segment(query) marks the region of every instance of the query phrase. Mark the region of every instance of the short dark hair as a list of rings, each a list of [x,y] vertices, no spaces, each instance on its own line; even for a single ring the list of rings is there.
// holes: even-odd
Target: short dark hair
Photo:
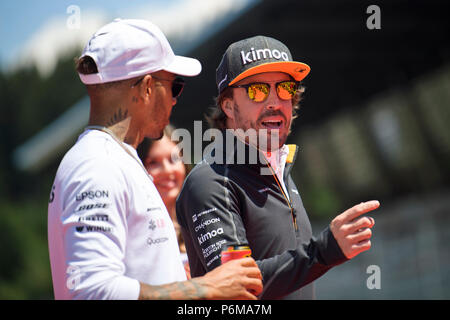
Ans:
[[[226,129],[226,124],[227,116],[222,109],[222,104],[225,99],[233,99],[233,92],[232,87],[227,87],[214,99],[215,105],[210,109],[208,114],[204,114],[206,119],[211,128],[215,128],[221,130]],[[292,100],[293,110],[293,115],[292,120],[298,117],[298,113],[297,113],[300,108],[300,102],[302,99],[302,95],[305,90],[304,86],[300,84]]]
[[[92,57],[88,56],[84,56],[76,60],[76,69],[78,73],[83,74],[94,74],[98,73],[98,69],[96,64]]]
[[[83,57],[75,59],[76,67],[76,71],[81,74],[87,75],[90,74],[94,74],[98,73],[98,69],[96,63],[92,57],[88,56],[83,56]],[[85,85],[89,88],[93,88],[104,89],[114,87],[129,82],[135,81],[136,77],[135,78],[110,82],[90,85]]]
[[[215,105],[210,109],[209,114],[205,114],[205,118],[210,126],[212,128],[216,128],[222,130],[226,128],[226,123],[227,115],[223,111],[221,105],[225,99],[233,99],[233,91],[231,87],[226,87],[216,98],[215,96],[214,101]]]

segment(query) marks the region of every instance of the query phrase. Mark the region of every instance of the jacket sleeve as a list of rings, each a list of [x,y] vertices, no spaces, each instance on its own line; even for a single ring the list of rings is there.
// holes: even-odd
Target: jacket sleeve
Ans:
[[[177,201],[177,214],[186,242],[190,263],[195,259],[199,259],[205,271],[209,271],[220,265],[220,254],[225,245],[240,245],[248,243],[242,218],[240,214],[240,200],[226,176],[218,175],[208,172],[197,172],[189,176]],[[312,238],[309,243],[301,243],[295,249],[286,251],[279,255],[270,258],[256,261],[263,275],[264,290],[260,298],[269,299],[280,298],[306,285],[319,277],[332,267],[346,260],[328,227],[316,238]]]
[[[348,260],[342,252],[335,239],[328,226],[317,238],[313,237],[308,244],[303,243],[299,245],[295,249],[286,251],[279,255],[267,259],[256,261],[262,273],[264,288],[260,296],[261,299],[274,299],[282,297],[308,284],[321,276],[331,268]]]
[[[227,178],[219,175],[201,174],[196,174],[196,172],[192,172],[186,181],[180,194],[177,200],[177,218],[182,230],[183,236],[185,240],[191,267],[192,276],[196,276],[212,270],[221,264],[220,259],[220,255],[223,248],[229,245],[242,245],[247,244],[245,229],[239,213],[239,202],[238,198],[228,186]],[[195,260],[200,260],[201,267],[191,265]],[[198,272],[198,269],[203,269],[203,272]]]

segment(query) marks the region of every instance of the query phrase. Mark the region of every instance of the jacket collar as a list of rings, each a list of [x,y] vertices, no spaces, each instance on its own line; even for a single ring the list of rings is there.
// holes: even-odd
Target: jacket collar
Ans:
[[[222,130],[220,135],[215,136],[215,141],[208,146],[211,150],[205,157],[205,161],[209,163],[232,165],[239,165],[244,164],[259,169],[263,167],[268,167],[268,161],[262,152],[253,146],[243,141],[233,133],[233,130]],[[295,161],[299,147],[293,144],[288,145],[289,151],[286,160],[285,174],[290,172],[290,169]]]

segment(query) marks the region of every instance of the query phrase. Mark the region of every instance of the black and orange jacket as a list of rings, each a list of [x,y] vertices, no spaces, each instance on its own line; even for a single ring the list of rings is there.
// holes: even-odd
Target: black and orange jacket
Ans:
[[[216,144],[209,155],[190,172],[177,199],[177,216],[186,245],[192,277],[203,275],[221,264],[220,255],[224,248],[231,245],[248,245],[262,273],[264,288],[260,299],[314,299],[314,288],[312,282],[334,266],[347,261],[328,227],[317,237],[313,237],[310,222],[298,191],[290,174],[298,149],[295,145],[290,145],[283,178],[289,196],[285,195],[277,178],[264,156],[251,146],[236,139],[234,135],[225,132],[223,144]],[[257,162],[253,155],[258,153]],[[234,140],[230,148],[230,139]]]

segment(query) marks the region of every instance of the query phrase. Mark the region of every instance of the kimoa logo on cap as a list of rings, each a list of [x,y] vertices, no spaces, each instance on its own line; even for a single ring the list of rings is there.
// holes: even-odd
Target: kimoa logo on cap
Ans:
[[[279,60],[281,59],[285,61],[289,61],[288,55],[286,52],[275,49],[272,50],[268,48],[262,49],[258,49],[256,50],[252,47],[250,51],[246,52],[245,51],[241,51],[241,57],[243,65],[264,59],[273,58]]]

